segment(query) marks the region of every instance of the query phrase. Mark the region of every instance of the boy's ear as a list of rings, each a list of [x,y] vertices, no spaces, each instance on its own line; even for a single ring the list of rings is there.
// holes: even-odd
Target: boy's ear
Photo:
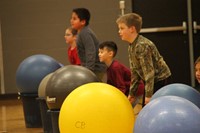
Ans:
[[[84,25],[86,24],[86,20],[81,20],[81,24]]]
[[[131,26],[130,28],[131,32],[136,32],[136,30],[135,26]]]
[[[113,51],[109,51],[109,56],[112,56],[113,58],[113,53],[114,55]]]

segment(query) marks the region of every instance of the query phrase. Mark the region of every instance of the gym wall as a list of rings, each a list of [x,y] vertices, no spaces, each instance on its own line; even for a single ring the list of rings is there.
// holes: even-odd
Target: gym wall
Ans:
[[[118,0],[103,0],[99,1],[85,0],[75,0],[71,1],[67,0],[20,0],[15,1],[11,0],[1,0],[0,3],[1,38],[2,44],[2,57],[3,75],[1,74],[1,90],[0,94],[6,94],[17,93],[17,88],[15,78],[17,69],[20,63],[26,58],[32,55],[37,54],[44,54],[48,55],[52,57],[61,63],[65,65],[69,64],[66,51],[67,47],[65,43],[64,36],[65,30],[70,24],[69,22],[70,20],[72,9],[78,7],[84,7],[89,9],[91,13],[91,18],[90,25],[99,38],[100,42],[104,41],[109,40],[115,41],[118,45],[119,51],[116,58],[127,66],[128,66],[128,61],[127,48],[128,46],[125,42],[121,41],[118,35],[118,29],[115,21],[121,13]],[[132,12],[131,0],[125,0],[125,13]],[[2,84],[4,85],[2,89]]]

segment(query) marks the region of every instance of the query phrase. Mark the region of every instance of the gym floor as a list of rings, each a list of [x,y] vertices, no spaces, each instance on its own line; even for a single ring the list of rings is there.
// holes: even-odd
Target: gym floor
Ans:
[[[20,99],[19,100],[17,95],[12,95],[14,96],[2,97],[0,95],[0,133],[43,133],[43,129],[41,128],[26,128],[25,122],[24,118],[23,107],[21,100]]]
[[[24,118],[23,105],[21,100],[19,98],[18,100],[18,95],[14,95],[4,96],[0,95],[0,133],[44,133],[44,132],[43,128],[27,128],[25,124],[26,123]],[[136,106],[134,109],[134,111],[137,118],[137,115],[141,109],[141,105],[136,105]]]

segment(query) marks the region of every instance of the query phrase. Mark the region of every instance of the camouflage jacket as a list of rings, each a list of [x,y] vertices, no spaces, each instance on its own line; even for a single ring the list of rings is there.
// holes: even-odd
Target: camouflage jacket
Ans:
[[[138,35],[134,42],[129,45],[128,50],[129,56],[129,60],[131,71],[131,77],[130,94],[131,96],[135,96],[136,94],[139,82],[142,79],[144,81],[145,85],[145,96],[147,97],[151,97],[153,94],[154,83],[159,82],[157,81],[163,80],[170,76],[171,74],[170,70],[163,58],[156,47],[153,42],[146,38],[141,35]]]

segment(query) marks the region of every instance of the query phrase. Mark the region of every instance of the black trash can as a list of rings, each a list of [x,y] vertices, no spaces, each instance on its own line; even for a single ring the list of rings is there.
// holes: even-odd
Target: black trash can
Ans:
[[[51,118],[51,114],[47,112],[48,110],[48,106],[47,106],[45,98],[37,98],[38,102],[39,101],[41,116],[42,122],[44,133],[53,133],[52,122]]]
[[[28,94],[23,93],[19,93],[20,99],[22,100],[24,115],[25,122],[26,128],[38,128],[42,127],[42,123],[40,110],[39,103],[36,99],[38,96],[38,94],[34,93],[26,93]]]
[[[48,113],[50,113],[52,122],[53,133],[60,133],[59,128],[58,121],[60,110],[48,110]]]

